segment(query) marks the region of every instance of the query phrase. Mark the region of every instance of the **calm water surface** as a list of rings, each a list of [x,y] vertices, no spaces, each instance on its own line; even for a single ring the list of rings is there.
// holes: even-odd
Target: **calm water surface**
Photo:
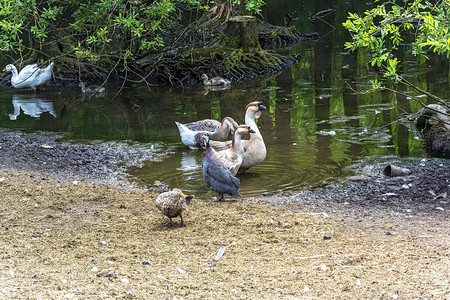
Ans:
[[[252,101],[262,101],[268,110],[263,112],[258,124],[266,143],[268,154],[264,163],[249,170],[248,174],[241,176],[241,195],[247,196],[270,192],[295,190],[319,185],[346,175],[344,168],[356,159],[373,154],[390,154],[406,156],[423,155],[424,151],[409,121],[391,123],[402,117],[403,112],[416,112],[421,106],[408,100],[410,95],[420,95],[422,101],[427,102],[427,98],[412,90],[404,89],[404,95],[397,95],[387,92],[364,92],[371,87],[370,80],[379,77],[366,63],[366,59],[362,54],[347,54],[342,45],[347,36],[339,26],[345,15],[343,8],[335,7],[335,11],[326,21],[337,26],[334,31],[325,23],[306,22],[309,12],[318,10],[312,6],[296,11],[287,11],[299,17],[294,25],[310,27],[309,31],[316,31],[327,36],[319,41],[302,43],[281,51],[302,55],[301,61],[281,73],[253,80],[233,83],[230,89],[220,90],[205,89],[201,84],[181,87],[156,87],[151,90],[144,86],[128,86],[117,96],[118,87],[114,85],[108,86],[106,94],[84,101],[79,88],[49,87],[37,93],[0,87],[0,127],[29,131],[42,130],[67,133],[71,139],[98,140],[126,140],[147,143],[162,143],[169,150],[165,160],[128,170],[133,175],[148,182],[160,180],[203,198],[215,195],[203,181],[201,167],[204,151],[189,150],[181,143],[175,121],[184,123],[206,118],[221,119],[226,116],[232,116],[239,124],[243,122],[245,106]],[[446,99],[449,95],[448,64],[436,61],[431,74],[429,66],[408,66],[404,73],[413,83]]]

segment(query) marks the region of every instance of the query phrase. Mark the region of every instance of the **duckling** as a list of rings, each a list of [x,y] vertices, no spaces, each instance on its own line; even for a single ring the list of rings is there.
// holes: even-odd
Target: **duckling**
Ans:
[[[22,88],[31,87],[35,91],[37,91],[37,87],[46,84],[51,78],[52,71],[54,63],[55,62],[51,62],[46,68],[40,69],[37,64],[27,65],[18,73],[17,69],[13,64],[9,64],[2,70],[12,72],[11,83],[14,88]]]
[[[260,117],[262,110],[266,110],[266,107],[261,102],[255,101],[250,103],[246,106],[245,113],[245,124],[250,126],[250,127],[255,133],[251,134],[249,140],[242,140],[242,145],[244,149],[244,155],[242,163],[237,174],[241,174],[250,168],[256,165],[261,163],[265,160],[267,153],[265,144],[262,136],[256,124],[256,120]],[[232,143],[228,141],[224,142],[215,141],[211,141],[210,144],[213,149],[220,152],[222,150],[227,149],[231,147]]]
[[[245,152],[241,142],[241,139],[243,135],[255,133],[255,131],[251,129],[249,125],[240,125],[235,132],[233,136],[231,148],[221,151],[217,151],[216,155],[224,164],[230,171],[233,176],[235,176],[240,168],[244,158]]]
[[[230,85],[231,83],[232,82],[228,80],[221,77],[214,77],[210,79],[207,78],[209,77],[205,74],[202,74],[201,77],[205,86],[209,86],[226,85]]]
[[[190,148],[195,149],[201,147],[201,143],[195,139],[195,134],[200,133],[210,133],[210,139],[217,140],[223,140],[227,138],[231,132],[233,133],[238,124],[230,117],[225,117],[221,122],[214,120],[210,119],[200,120],[195,122],[184,124],[178,123],[180,122],[175,122],[179,130],[181,139],[183,143]]]
[[[183,222],[182,213],[185,209],[188,213],[189,211],[188,203],[189,205],[191,201],[196,196],[192,195],[186,195],[180,190],[175,187],[172,191],[164,192],[158,195],[156,202],[156,206],[164,215],[168,217],[170,222],[172,226],[176,227],[176,225],[172,219],[179,216],[181,219],[180,227],[184,227],[187,225]]]
[[[210,147],[209,142],[209,135],[205,134],[201,138],[206,150],[205,156],[202,163],[202,169],[203,177],[206,183],[215,191],[219,193],[218,201],[224,201],[224,194],[228,194],[232,196],[240,196],[239,189],[240,185],[240,181],[237,177],[233,176],[230,171],[216,155],[215,151]]]
[[[84,83],[80,81],[78,85],[80,88],[81,86],[82,93],[102,93],[105,91],[105,87],[103,87],[96,85],[91,85],[87,87],[86,87]]]

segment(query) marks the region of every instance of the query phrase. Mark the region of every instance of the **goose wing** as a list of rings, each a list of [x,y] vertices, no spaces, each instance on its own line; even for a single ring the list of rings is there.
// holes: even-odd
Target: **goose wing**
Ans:
[[[51,62],[47,67],[42,69],[38,69],[38,73],[36,77],[37,81],[37,85],[41,85],[47,83],[51,78],[52,71],[53,65],[55,63]]]
[[[28,65],[23,68],[18,75],[16,81],[17,83],[21,83],[25,81],[29,80],[36,77],[39,73],[39,69],[37,66],[37,64],[31,64],[33,65]]]
[[[232,174],[232,175],[236,175],[239,168],[242,162],[242,159],[240,159],[238,154],[232,152],[227,149],[223,151],[219,151],[215,153],[218,158]]]
[[[193,131],[208,131],[213,132],[219,129],[221,125],[219,121],[211,119],[206,119],[204,120],[200,120],[195,122],[184,124],[188,128]]]
[[[210,142],[210,146],[216,151],[219,153],[224,150],[230,149],[232,145],[232,141],[215,141],[211,140]],[[249,140],[242,140],[241,142],[245,152],[246,151],[249,147]]]
[[[229,194],[233,196],[240,196],[239,189],[240,185],[240,181],[237,177],[233,176],[228,168],[214,155],[205,155],[202,165],[203,172],[203,176],[207,184],[211,186],[215,191],[221,194]]]
[[[210,146],[216,151],[220,151],[218,152],[225,150],[230,149],[232,145],[232,141],[216,141],[212,140],[210,142]]]

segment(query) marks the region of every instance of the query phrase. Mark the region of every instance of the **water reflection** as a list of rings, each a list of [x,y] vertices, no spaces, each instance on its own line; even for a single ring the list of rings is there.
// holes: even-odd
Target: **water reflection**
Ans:
[[[296,19],[291,22],[302,32],[318,32],[323,38],[316,42],[304,42],[279,52],[301,55],[300,61],[289,69],[274,75],[261,77],[255,80],[233,82],[230,87],[205,87],[201,84],[179,87],[152,87],[150,91],[146,86],[125,86],[119,95],[113,99],[121,85],[108,87],[105,96],[84,101],[79,89],[54,88],[44,91],[45,98],[52,102],[58,117],[30,121],[20,117],[13,123],[6,117],[0,119],[0,127],[70,132],[75,139],[128,140],[146,143],[160,142],[175,148],[161,162],[149,163],[140,168],[131,169],[130,174],[151,183],[158,179],[202,198],[214,195],[202,178],[201,163],[204,155],[203,151],[192,151],[182,145],[174,120],[185,123],[208,118],[219,120],[230,115],[239,123],[243,123],[245,105],[253,101],[262,101],[267,108],[257,122],[267,147],[267,157],[264,163],[250,169],[248,174],[241,176],[241,194],[246,196],[283,190],[295,190],[322,184],[325,180],[332,180],[344,175],[344,167],[363,156],[377,153],[401,155],[423,155],[423,148],[409,122],[396,122],[404,112],[416,112],[422,107],[418,102],[410,101],[407,96],[420,95],[410,87],[397,87],[406,95],[397,95],[387,91],[370,91],[372,79],[384,80],[367,64],[368,58],[361,52],[349,54],[342,48],[347,34],[341,25],[348,11],[362,11],[373,3],[357,1],[303,1],[301,8],[294,0],[270,1],[264,13],[269,21],[282,26],[282,17],[289,13]],[[450,94],[448,71],[448,61],[429,61],[437,71],[432,73],[427,66],[405,66],[404,75],[415,85],[432,92],[447,100]],[[0,116],[11,112],[11,90],[0,88]],[[331,7],[336,11],[322,18],[336,29],[332,32],[329,25],[319,20],[310,20],[311,15]],[[408,61],[411,54],[405,52],[404,61]],[[421,101],[428,103],[425,96]]]
[[[25,95],[15,94],[12,100],[12,104],[14,108],[14,113],[8,113],[10,120],[16,120],[19,115],[23,112],[23,114],[27,115],[34,118],[40,118],[42,113],[48,113],[56,118],[57,115],[54,109],[52,101],[40,98],[35,94],[31,95]]]
[[[220,91],[224,91],[230,89],[231,89],[231,85],[223,85],[221,86],[204,86],[203,96],[204,95],[208,95],[208,93],[212,92],[212,93]]]

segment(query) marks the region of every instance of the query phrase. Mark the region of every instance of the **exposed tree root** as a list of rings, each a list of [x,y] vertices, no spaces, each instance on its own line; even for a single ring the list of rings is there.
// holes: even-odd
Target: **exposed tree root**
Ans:
[[[446,158],[450,158],[450,123],[448,115],[446,112],[446,108],[442,106],[430,103],[422,113],[422,115],[417,119],[416,126],[421,132],[424,138],[427,151],[434,156]],[[438,118],[432,118],[436,114]]]
[[[265,51],[261,51],[252,53],[247,53],[240,50],[232,49],[217,48],[211,49],[188,51],[173,58],[162,58],[156,61],[141,61],[137,69],[142,70],[144,74],[148,74],[147,80],[171,84],[197,83],[201,81],[200,76],[204,73],[210,76],[221,76],[233,81],[242,80],[275,73],[285,68],[298,61],[299,57],[289,56],[285,56],[278,54]]]
[[[196,83],[201,82],[200,76],[204,73],[210,76],[222,76],[234,81],[247,79],[276,73],[298,61],[298,56],[284,56],[261,48],[287,46],[308,39],[317,39],[317,34],[302,35],[293,28],[274,26],[258,20],[254,21],[257,26],[256,47],[252,46],[252,51],[244,51],[243,49],[230,47],[237,35],[233,27],[245,26],[240,23],[236,24],[217,17],[209,17],[205,15],[198,21],[166,37],[171,42],[164,52],[154,53],[142,53],[141,57],[131,61],[125,61],[116,57],[102,57],[100,61],[92,62],[79,60],[72,54],[57,53],[53,56],[55,61],[53,84],[73,86],[82,81],[88,84],[102,84],[107,81],[113,79],[126,83],[143,83],[149,85],[163,83],[173,85]],[[0,84],[9,85],[10,73],[0,73]],[[21,65],[35,62],[24,60]]]

